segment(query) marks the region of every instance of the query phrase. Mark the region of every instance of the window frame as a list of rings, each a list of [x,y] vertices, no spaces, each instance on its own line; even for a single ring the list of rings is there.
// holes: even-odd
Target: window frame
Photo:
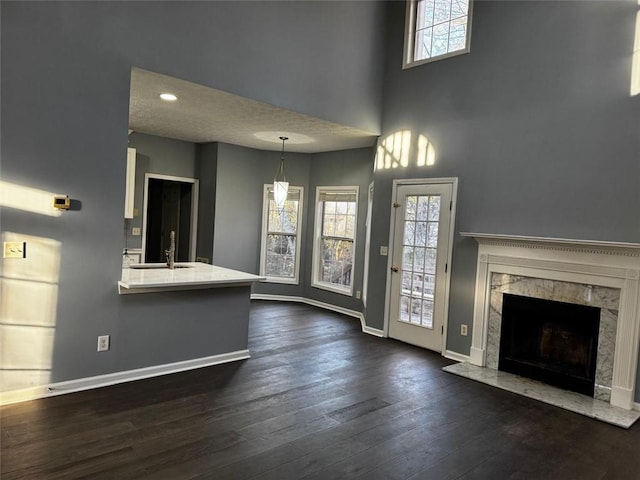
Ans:
[[[303,219],[304,187],[300,186],[289,186],[289,191],[294,191],[299,192],[296,232],[296,249],[294,263],[294,277],[268,276],[266,273],[267,249],[267,237],[270,232],[268,231],[269,209],[269,205],[270,201],[269,194],[273,189],[273,184],[265,184],[263,188],[263,206],[261,235],[260,258],[260,275],[266,277],[265,282],[272,283],[300,285],[300,263],[302,244],[301,236]]]
[[[312,262],[311,285],[313,287],[348,296],[353,296],[356,270],[355,268],[358,226],[359,186],[318,186],[316,189],[315,212],[315,222],[313,248]],[[321,196],[327,193],[349,193],[355,195],[354,229],[352,243],[352,265],[350,285],[344,286],[330,283],[320,280],[321,264],[322,238],[323,239],[322,231],[324,215],[324,207],[322,204]],[[339,238],[335,236],[331,238]]]
[[[364,260],[363,273],[362,296],[362,303],[366,308],[368,292],[369,266],[370,258],[371,234],[374,191],[374,182],[371,182],[368,187],[367,206],[367,212],[365,222],[365,245]]]
[[[418,0],[407,0],[406,4],[405,25],[405,32],[402,69],[406,69],[468,53],[470,52],[470,45],[472,25],[472,16],[474,0],[469,0],[466,31],[465,48],[444,54],[417,60],[415,58],[415,43]]]

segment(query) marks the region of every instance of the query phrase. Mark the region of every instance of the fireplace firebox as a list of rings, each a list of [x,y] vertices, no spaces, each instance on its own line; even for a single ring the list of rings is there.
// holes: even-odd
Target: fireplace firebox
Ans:
[[[498,369],[537,380],[569,390],[592,396],[594,391],[600,317],[600,308],[595,307],[504,293],[503,300]]]

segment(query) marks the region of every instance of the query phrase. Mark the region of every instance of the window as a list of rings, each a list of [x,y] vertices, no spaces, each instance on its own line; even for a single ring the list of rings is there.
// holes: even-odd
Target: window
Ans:
[[[316,199],[316,221],[312,286],[348,295],[352,295],[357,208],[358,187],[318,187]]]
[[[260,274],[267,277],[267,281],[278,283],[288,283],[297,284],[299,277],[299,240],[302,214],[303,188],[290,186],[288,190],[287,199],[281,207],[276,204],[273,194],[273,184],[264,185],[263,218],[263,224],[261,246],[261,259]]]
[[[404,68],[415,66],[428,62],[468,52],[470,39],[472,0],[409,0],[407,4],[405,35]]]

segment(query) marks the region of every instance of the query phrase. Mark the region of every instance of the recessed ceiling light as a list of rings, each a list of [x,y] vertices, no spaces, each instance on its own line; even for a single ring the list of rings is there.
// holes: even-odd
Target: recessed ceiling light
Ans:
[[[160,98],[166,101],[175,101],[177,100],[177,96],[173,95],[175,94],[166,93],[162,93],[161,95],[160,93]]]

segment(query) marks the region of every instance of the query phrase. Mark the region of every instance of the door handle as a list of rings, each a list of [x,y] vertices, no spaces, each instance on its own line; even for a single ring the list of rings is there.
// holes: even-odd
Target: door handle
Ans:
[[[399,271],[398,267],[392,266],[391,269],[392,272],[397,273]]]

